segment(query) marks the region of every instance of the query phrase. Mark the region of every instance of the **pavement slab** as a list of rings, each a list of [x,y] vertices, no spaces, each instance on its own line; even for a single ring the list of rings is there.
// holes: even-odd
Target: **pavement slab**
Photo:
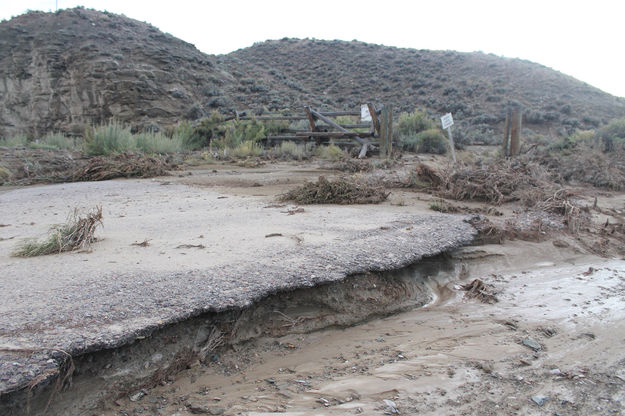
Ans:
[[[210,189],[176,184],[157,180],[118,180],[95,183],[75,183],[23,188],[0,194],[0,322],[0,394],[17,390],[59,365],[58,361],[64,354],[76,355],[122,346],[165,326],[205,313],[245,307],[270,294],[339,280],[358,273],[399,269],[422,259],[472,242],[475,232],[462,215],[420,214],[386,205],[348,206],[325,205],[300,207],[276,202],[266,196],[241,196],[225,195]],[[99,239],[89,252],[74,252],[30,258],[17,258],[10,255],[22,239],[43,236],[53,224],[62,223],[74,208],[86,210],[98,205],[104,209],[103,227],[95,233]],[[134,244],[148,241],[145,247]]]

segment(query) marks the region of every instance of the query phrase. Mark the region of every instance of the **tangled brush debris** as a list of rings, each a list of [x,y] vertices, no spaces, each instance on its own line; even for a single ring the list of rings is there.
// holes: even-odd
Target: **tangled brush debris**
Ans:
[[[605,189],[617,191],[625,189],[625,156],[622,151],[610,153],[605,153],[596,149],[588,148],[582,148],[581,150],[573,152],[545,152],[537,156],[537,161],[551,171],[556,181],[561,182],[566,182],[575,181],[589,184],[595,187]]]
[[[331,181],[327,180],[324,176],[320,176],[316,182],[309,182],[284,194],[278,198],[282,201],[293,201],[299,204],[374,204],[379,203],[387,199],[390,193],[379,187],[357,182],[351,179],[341,178]]]
[[[98,225],[102,225],[102,207],[96,207],[84,216],[80,216],[76,208],[72,213],[65,224],[53,228],[50,233],[44,240],[40,241],[35,239],[24,242],[12,255],[18,257],[29,257],[59,253],[84,249],[89,249],[92,243],[96,240],[94,236],[95,231]]]
[[[465,296],[467,298],[475,298],[479,300],[484,303],[490,303],[490,304],[498,302],[498,300],[494,292],[491,287],[487,286],[481,279],[475,279],[467,284],[461,286],[462,290],[466,291]]]
[[[126,153],[122,153],[117,155],[105,157],[98,156],[92,158],[87,161],[86,165],[80,166],[71,172],[71,181],[101,181],[121,177],[139,177],[143,178],[167,175],[167,163],[161,158],[146,156],[142,154]]]
[[[369,161],[363,160],[345,159],[338,162],[333,165],[332,168],[338,170],[352,173],[369,172],[373,170],[373,165]]]
[[[481,166],[471,166],[457,170],[446,176],[440,175],[443,179],[442,183],[438,186],[440,195],[446,197],[457,200],[468,200],[481,201],[497,205],[519,199],[518,191],[529,188],[540,187],[540,178],[545,175],[537,164],[521,162],[517,160],[511,161],[502,160]]]

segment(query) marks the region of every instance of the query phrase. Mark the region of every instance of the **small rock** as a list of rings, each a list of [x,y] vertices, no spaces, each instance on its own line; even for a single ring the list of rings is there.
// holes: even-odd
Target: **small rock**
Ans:
[[[387,405],[389,409],[392,414],[399,414],[399,410],[398,410],[394,401],[386,399],[384,399],[383,402]]]
[[[143,390],[140,390],[129,396],[130,401],[135,402],[136,402],[142,399],[147,393]]]
[[[551,327],[541,327],[540,330],[546,337],[551,337],[557,334],[557,330]]]
[[[326,399],[321,397],[317,400],[318,402],[323,404],[325,407],[329,407],[330,406],[330,402]]]
[[[199,403],[189,402],[191,403],[187,403],[187,407],[191,414],[208,414],[210,410],[209,407],[203,404]]]
[[[206,405],[201,403],[190,402],[186,404],[188,409],[192,414],[202,414],[217,415],[221,415],[225,412],[225,408],[215,407],[210,407]]]
[[[543,406],[549,399],[550,398],[546,396],[536,395],[537,396],[532,396],[531,400],[539,406]]]
[[[522,341],[522,343],[523,345],[530,348],[535,351],[540,351],[542,348],[541,344],[531,338],[527,338]]]

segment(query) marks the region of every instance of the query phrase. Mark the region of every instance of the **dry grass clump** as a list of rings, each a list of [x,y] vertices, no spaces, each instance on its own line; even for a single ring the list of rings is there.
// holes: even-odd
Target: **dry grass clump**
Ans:
[[[127,153],[123,153],[112,156],[97,156],[92,158],[87,161],[86,165],[80,166],[71,172],[71,181],[100,181],[123,177],[139,177],[144,178],[167,175],[167,170],[168,165],[164,159],[156,157],[151,157],[141,154]]]
[[[332,168],[340,171],[354,173],[369,172],[373,170],[373,165],[369,161],[363,160],[345,159],[341,161],[334,164]]]
[[[98,225],[102,225],[102,207],[96,207],[84,216],[79,216],[78,211],[74,210],[65,224],[53,228],[48,236],[43,241],[31,240],[27,241],[11,255],[18,257],[29,257],[52,254],[90,248],[91,243],[95,241],[94,233]]]
[[[625,155],[623,151],[607,153],[587,147],[574,152],[551,152],[540,155],[538,159],[539,163],[547,167],[560,182],[567,182],[574,181],[586,183],[598,188],[619,191],[625,189]]]
[[[299,204],[375,204],[386,200],[390,193],[381,188],[342,178],[337,179],[333,181],[328,181],[324,176],[320,176],[317,182],[309,182],[284,194],[278,198],[282,201],[293,201]]]
[[[419,183],[432,189],[439,189],[446,181],[445,174],[425,164],[421,163],[416,167],[416,178],[413,178],[412,183]]]

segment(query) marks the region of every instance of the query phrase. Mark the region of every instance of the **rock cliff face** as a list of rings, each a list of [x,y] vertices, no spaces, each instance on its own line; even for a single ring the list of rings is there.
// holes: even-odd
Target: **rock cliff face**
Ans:
[[[149,122],[171,123],[183,117],[197,118],[202,115],[202,108],[210,108],[213,96],[219,95],[219,85],[230,82],[230,77],[215,68],[215,57],[204,54],[191,45],[164,33],[151,26],[125,17],[78,8],[59,12],[55,14],[32,12],[0,24],[0,130],[7,132],[25,130],[34,135],[53,130],[79,129],[84,123],[98,123],[113,118],[136,125]]]
[[[0,136],[21,132],[36,136],[51,131],[82,131],[85,124],[105,122],[114,118],[137,129],[173,124],[183,119],[198,119],[216,109],[222,112],[250,109],[260,112],[265,110],[298,109],[303,105],[337,109],[355,107],[364,102],[393,103],[398,111],[412,111],[416,106],[436,115],[450,111],[454,113],[459,134],[485,136],[503,121],[506,101],[515,99],[525,106],[525,126],[552,133],[571,131],[576,128],[593,128],[612,118],[625,116],[625,99],[614,97],[575,79],[534,63],[482,54],[394,48],[355,42],[286,39],[264,42],[226,55],[216,56],[204,54],[192,45],[160,31],[147,23],[108,13],[76,8],[53,13],[31,12],[0,24]]]

